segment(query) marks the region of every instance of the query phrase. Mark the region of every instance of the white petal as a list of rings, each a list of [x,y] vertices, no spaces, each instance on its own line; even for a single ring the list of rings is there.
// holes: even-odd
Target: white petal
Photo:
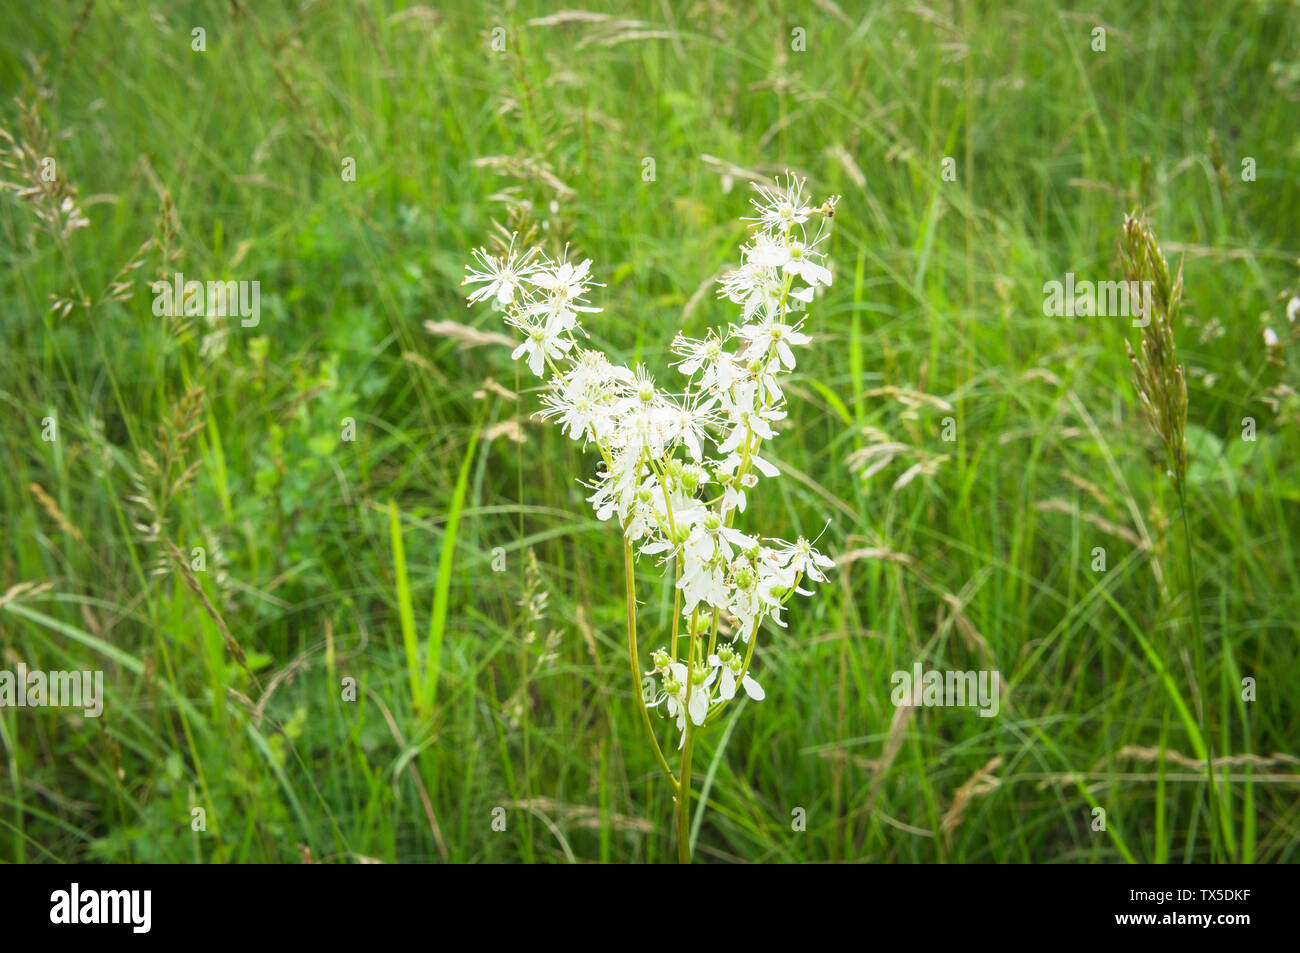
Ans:
[[[722,670],[722,675],[720,689],[720,694],[723,699],[731,700],[735,694],[736,684],[735,675],[729,666],[724,666]]]
[[[702,693],[693,693],[689,703],[689,711],[691,719],[697,726],[702,725],[707,714],[707,697]]]

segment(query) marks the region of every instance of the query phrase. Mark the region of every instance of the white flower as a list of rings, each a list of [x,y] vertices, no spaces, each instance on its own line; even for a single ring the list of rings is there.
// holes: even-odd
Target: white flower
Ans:
[[[758,323],[745,326],[736,333],[750,344],[745,353],[746,358],[761,360],[771,353],[775,353],[784,367],[792,370],[796,363],[792,347],[806,344],[812,341],[810,337],[774,318],[766,317]]]
[[[820,570],[824,568],[834,568],[833,560],[813,549],[808,540],[800,536],[796,542],[778,551],[778,557],[785,566],[796,571],[817,582],[823,582],[827,580]]]
[[[711,686],[717,674],[699,666],[692,672],[681,662],[671,662],[661,674],[663,690],[652,704],[652,708],[663,703],[668,715],[675,720],[678,731],[682,733],[679,748],[684,744],[686,720],[688,714],[692,723],[699,726],[704,724],[711,698]]]
[[[692,536],[683,547],[683,569],[681,578],[676,585],[683,593],[683,614],[688,617],[701,602],[720,609],[727,607],[729,590],[726,582],[725,559],[709,551],[716,543],[711,539],[698,539],[692,531]]]
[[[527,275],[528,282],[545,294],[544,308],[551,311],[560,311],[566,309],[591,312],[596,312],[601,309],[579,305],[592,283],[588,278],[592,259],[586,259],[576,266],[563,259],[559,262],[538,266]]]
[[[742,251],[747,267],[753,269],[752,283],[757,284],[763,279],[779,279],[777,272],[790,258],[789,238],[784,236],[775,237],[764,234],[755,235],[752,245],[744,247]]]
[[[1277,347],[1279,343],[1279,338],[1276,332],[1270,327],[1263,328],[1263,336],[1266,347],[1271,349]]]
[[[581,349],[574,359],[573,366],[570,372],[570,380],[575,383],[580,382],[587,387],[606,386],[613,388],[629,387],[635,382],[635,376],[632,370],[623,365],[613,365],[602,352],[590,349]]]
[[[540,322],[512,316],[507,318],[507,322],[524,333],[526,339],[512,353],[511,357],[515,360],[526,355],[529,368],[536,376],[543,377],[547,359],[555,360],[563,357],[574,344],[573,339],[561,336],[565,329],[556,315],[550,315]]]
[[[476,249],[471,253],[482,269],[478,271],[471,266],[462,284],[484,284],[468,296],[467,303],[471,304],[493,297],[500,306],[510,305],[521,283],[529,278],[536,249],[530,249],[520,256],[515,253],[512,237],[511,245],[504,256],[491,255],[483,248]]]
[[[755,221],[766,231],[788,233],[792,226],[806,222],[813,210],[802,193],[805,180],[787,174],[786,184],[783,189],[778,181],[777,188],[754,185],[759,197],[750,201],[759,213]]]
[[[538,414],[543,417],[556,417],[561,427],[561,431],[574,440],[585,439],[592,435],[597,435],[608,427],[608,408],[601,406],[588,394],[566,390],[558,394],[546,394],[542,399],[547,408]]]
[[[767,612],[767,607],[759,598],[754,580],[758,577],[750,570],[750,587],[746,589],[738,586],[733,591],[728,610],[737,621],[741,639],[747,644],[758,624]]]
[[[684,735],[686,711],[685,696],[688,680],[688,673],[685,665],[674,662],[655,670],[661,677],[662,690],[650,705],[652,708],[664,703],[667,714],[675,720],[678,731],[682,733],[682,744],[684,744]]]
[[[797,573],[795,569],[773,564],[769,559],[759,559],[759,580],[757,586],[757,594],[760,601],[768,607],[769,615],[776,624],[784,628],[786,624],[781,618],[780,614],[792,593],[803,595],[811,595],[811,593],[796,586]]]
[[[703,340],[690,338],[679,332],[671,344],[671,349],[680,359],[675,364],[683,374],[692,377],[715,362],[722,352],[723,343],[711,329]]]
[[[695,462],[700,462],[703,457],[702,441],[707,435],[706,427],[714,421],[713,408],[716,402],[716,398],[710,397],[692,404],[680,404],[666,400],[663,412],[663,418],[668,431],[668,442],[681,440]]]
[[[733,452],[716,464],[715,479],[725,489],[720,511],[725,514],[734,509],[744,512],[746,505],[746,496],[744,489],[755,484],[758,479],[748,477],[743,482],[737,478],[737,471],[742,461],[740,454]]]
[[[816,262],[815,256],[821,255],[811,247],[798,240],[792,240],[786,248],[788,256],[781,266],[783,272],[797,276],[814,288],[818,285],[830,286],[832,282],[832,272]]]
[[[677,539],[684,542],[689,536],[694,525],[706,517],[708,510],[701,501],[682,492],[680,488],[674,488],[666,493],[659,493],[652,502],[656,518],[660,525],[671,526],[677,533]]]
[[[683,374],[692,377],[703,371],[699,389],[715,394],[725,393],[743,376],[743,372],[733,357],[723,349],[725,342],[710,331],[707,337],[701,340],[692,339],[680,334],[674,339],[671,350],[681,358],[676,364]]]
[[[762,361],[754,373],[754,379],[758,384],[765,401],[771,406],[779,406],[784,399],[784,394],[780,384],[778,374],[782,373],[783,369],[779,360]]]
[[[626,518],[636,498],[640,469],[639,454],[622,451],[613,456],[613,469],[601,467],[593,496],[587,498],[595,508],[598,519],[607,520],[616,513],[621,521]]]
[[[719,647],[718,653],[709,656],[708,662],[719,674],[719,698],[729,700],[735,696],[737,681],[736,676],[740,674],[743,668],[743,660],[730,646]],[[765,699],[765,693],[760,684],[746,672],[740,680],[741,686],[749,697],[756,701]]]
[[[710,560],[719,555],[724,559],[730,560],[734,554],[730,546],[737,546],[743,551],[757,546],[758,541],[736,529],[726,526],[717,514],[709,513],[694,526],[685,544],[688,550],[693,552],[702,560]]]
[[[627,539],[632,542],[651,536],[655,529],[653,509],[649,501],[642,497],[643,491],[639,491],[625,525],[624,534]]]
[[[747,444],[750,434],[764,439],[772,439],[775,435],[769,424],[782,419],[787,415],[782,411],[757,406],[757,382],[747,381],[734,386],[725,408],[734,425],[731,433],[718,447],[719,453],[728,453]]]
[[[1286,310],[1286,315],[1288,322],[1295,323],[1300,316],[1300,296],[1296,296],[1291,298],[1288,302]]]
[[[816,241],[810,244],[795,238],[771,240],[761,240],[761,236],[747,257],[749,261],[769,268],[780,269],[782,273],[798,276],[814,288],[818,285],[829,286],[832,282],[831,272],[815,260],[822,255],[816,248]],[[801,300],[807,299],[809,295],[805,291],[801,296]]]
[[[744,262],[740,267],[729,272],[720,280],[720,296],[725,296],[735,303],[743,305],[743,316],[747,322],[760,309],[770,312],[777,310],[784,281],[777,270],[786,257],[780,250],[775,240],[764,234],[760,234],[755,237],[753,245],[742,247]]]
[[[605,443],[613,423],[616,403],[621,391],[620,383],[607,361],[607,370],[588,357],[596,352],[586,351],[565,373],[555,390],[543,396],[544,409],[538,414],[544,418],[556,418],[567,435],[574,440],[585,440],[593,438],[599,443]],[[597,355],[602,361],[604,355]]]

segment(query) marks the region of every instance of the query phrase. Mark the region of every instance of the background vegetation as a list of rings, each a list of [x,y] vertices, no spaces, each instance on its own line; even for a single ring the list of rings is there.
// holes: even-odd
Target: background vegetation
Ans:
[[[603,347],[666,373],[670,338],[732,318],[708,284],[736,255],[752,174],[806,173],[817,197],[842,192],[832,249],[837,282],[816,312],[775,457],[788,475],[754,500],[751,526],[816,536],[842,567],[757,653],[767,700],[743,704],[696,749],[699,861],[1294,861],[1298,837],[1300,416],[1285,303],[1296,291],[1300,212],[1300,12],[1294,2],[921,4],[660,2],[558,16],[541,4],[55,2],[7,5],[0,68],[5,129],[56,165],[87,226],[62,237],[35,218],[46,196],[0,195],[0,655],[0,668],[104,669],[108,700],[98,721],[68,710],[0,709],[0,857],[10,861],[671,861],[673,808],[642,737],[625,661],[618,534],[594,519],[575,482],[595,461],[529,415],[537,400],[500,343],[474,344],[447,321],[501,333],[486,310],[466,311],[458,286],[469,249],[512,215],[597,262],[607,311],[587,324]],[[1133,393],[1124,319],[1045,317],[1044,281],[1120,278],[1118,240],[1125,211],[1142,206],[1187,285],[1178,348],[1190,380],[1191,531],[1208,674],[1196,682],[1176,498]],[[928,668],[997,669],[1006,683],[1000,714],[893,706],[890,675],[919,661]],[[189,278],[260,281],[262,322],[155,317],[149,281],[181,271]],[[642,645],[668,625],[671,591],[643,590]],[[1214,825],[1198,744],[1219,758],[1224,822]],[[429,667],[436,677],[432,710],[417,705],[411,682]]]

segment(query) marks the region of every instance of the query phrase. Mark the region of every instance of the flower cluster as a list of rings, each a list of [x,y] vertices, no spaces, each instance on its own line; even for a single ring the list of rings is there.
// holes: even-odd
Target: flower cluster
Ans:
[[[586,303],[593,285],[589,261],[552,260],[540,249],[477,250],[465,283],[476,286],[467,300],[494,302],[524,338],[511,356],[526,360],[532,373],[549,381],[542,416],[555,419],[568,436],[598,449],[602,460],[588,498],[600,520],[618,519],[629,551],[675,566],[678,611],[669,645],[654,652],[651,674],[660,680],[656,699],[686,736],[687,720],[699,727],[735,696],[738,687],[758,701],[765,693],[749,671],[757,631],[765,618],[783,627],[782,611],[806,580],[820,582],[832,562],[802,537],[793,543],[744,532],[733,525],[760,477],[777,477],[779,469],[760,453],[786,415],[781,378],[795,368],[797,350],[811,341],[803,331],[805,309],[832,279],[823,249],[836,200],[814,207],[805,196],[803,180],[790,176],[773,187],[759,188],[748,243],[742,246],[742,263],[721,280],[719,295],[740,307],[741,322],[697,339],[679,333],[671,345],[676,367],[686,382],[679,393],[659,385],[646,368],[620,366],[585,344],[579,316],[601,310]]]

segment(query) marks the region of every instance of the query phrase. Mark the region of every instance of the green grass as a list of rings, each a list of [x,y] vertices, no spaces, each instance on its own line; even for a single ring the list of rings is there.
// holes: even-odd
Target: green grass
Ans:
[[[1294,2],[1099,4],[1085,14],[1036,0],[987,7],[736,3],[625,5],[644,28],[595,23],[530,24],[543,5],[252,4],[209,1],[158,6],[48,2],[9,19],[0,44],[0,118],[18,136],[16,96],[31,100],[30,58],[44,58],[41,113],[54,156],[92,224],[60,244],[39,231],[25,202],[0,194],[0,667],[104,669],[105,715],[0,707],[0,858],[9,861],[430,861],[674,861],[672,800],[643,735],[626,656],[620,539],[581,499],[595,460],[529,415],[538,397],[499,344],[467,349],[424,330],[427,319],[505,330],[461,299],[463,262],[505,212],[501,190],[530,201],[550,240],[595,259],[606,311],[586,323],[598,345],[667,374],[669,340],[734,316],[703,285],[735,257],[749,187],[706,156],[762,173],[803,171],[818,196],[842,192],[832,247],[836,284],[819,304],[790,390],[791,418],[770,453],[788,474],[755,496],[745,524],[776,536],[814,535],[832,556],[870,547],[900,556],[851,560],[761,640],[754,665],[768,698],[739,704],[695,746],[693,837],[698,861],[1295,862],[1299,840],[1300,407],[1296,369],[1267,359],[1262,319],[1283,334],[1300,251],[1299,12]],[[1196,682],[1176,494],[1135,399],[1121,319],[1045,317],[1044,281],[1118,279],[1122,216],[1139,203],[1186,280],[1178,353],[1189,372],[1190,522],[1207,673]],[[260,280],[261,325],[177,323],[153,316],[150,280],[179,271],[196,280]],[[1009,688],[994,719],[963,709],[893,707],[890,674],[925,667],[999,670]],[[176,233],[129,275],[130,298],[51,313],[51,295],[99,296],[159,225],[164,192],[175,206]],[[641,579],[641,668],[671,626],[672,591]],[[879,430],[908,449],[866,481],[846,461]],[[167,544],[205,550],[204,603],[186,585]],[[1216,829],[1201,757],[1219,757],[1222,821]],[[549,174],[502,175],[490,157]],[[893,490],[904,470],[923,461],[930,471]],[[519,603],[547,591],[544,619]],[[516,419],[525,443],[491,434]]]

